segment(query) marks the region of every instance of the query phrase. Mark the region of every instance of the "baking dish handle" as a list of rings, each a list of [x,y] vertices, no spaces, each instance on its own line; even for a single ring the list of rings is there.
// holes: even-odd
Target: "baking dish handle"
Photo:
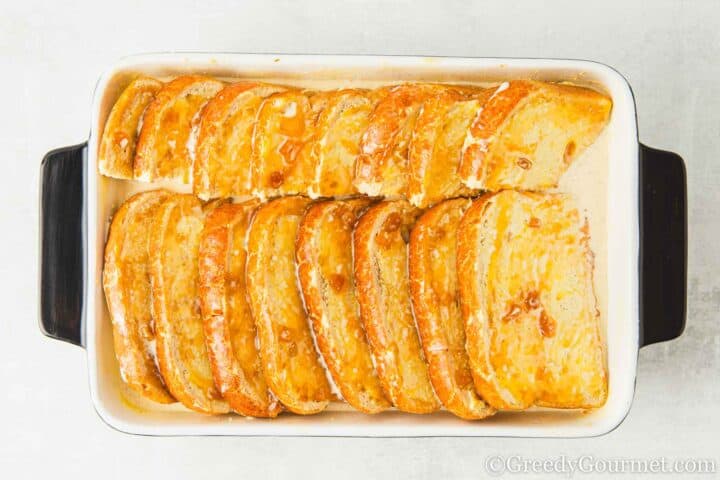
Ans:
[[[86,195],[85,174],[87,159],[87,142],[78,145],[57,149],[46,154],[41,163],[40,242],[40,327],[42,332],[49,337],[85,347],[84,315],[86,248]]]
[[[687,258],[687,185],[685,164],[682,158],[675,153],[654,149],[640,144],[640,257],[640,347],[676,338],[683,333],[686,321]]]

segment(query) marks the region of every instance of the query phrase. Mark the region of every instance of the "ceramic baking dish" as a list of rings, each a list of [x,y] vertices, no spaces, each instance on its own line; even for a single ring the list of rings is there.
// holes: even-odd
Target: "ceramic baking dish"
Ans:
[[[630,86],[618,72],[602,64],[586,61],[541,59],[221,54],[170,54],[133,55],[120,61],[100,78],[92,103],[90,140],[81,144],[52,151],[43,158],[41,169],[41,253],[40,326],[45,335],[81,346],[87,350],[91,397],[98,414],[109,425],[126,433],[158,435],[447,436],[499,436],[566,437],[592,436],[609,432],[621,423],[632,405],[639,347],[677,337],[684,330],[686,307],[686,178],[683,160],[675,154],[648,148],[638,142],[635,105]],[[611,119],[595,154],[594,167],[569,175],[582,201],[592,191],[597,214],[591,225],[596,253],[596,288],[603,316],[602,329],[606,339],[610,389],[606,406],[590,412],[535,409],[524,412],[503,412],[483,421],[467,422],[444,412],[427,415],[414,415],[391,411],[370,417],[337,404],[322,414],[307,417],[285,414],[274,420],[246,419],[237,415],[206,416],[177,407],[155,407],[135,398],[121,381],[113,351],[112,332],[101,286],[102,257],[109,217],[130,192],[154,186],[107,179],[97,174],[97,149],[104,122],[112,104],[132,76],[140,73],[162,78],[189,73],[202,73],[224,78],[249,78],[327,88],[408,81],[482,83],[521,78],[574,82],[606,92],[614,102]]]

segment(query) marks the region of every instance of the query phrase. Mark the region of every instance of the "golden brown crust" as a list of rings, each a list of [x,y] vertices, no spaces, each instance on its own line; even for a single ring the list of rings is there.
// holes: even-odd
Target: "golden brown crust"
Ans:
[[[265,377],[270,389],[290,411],[300,414],[311,414],[320,412],[327,406],[332,396],[325,372],[315,348],[311,330],[303,306],[296,278],[295,253],[295,241],[299,224],[310,201],[306,197],[290,196],[270,201],[259,208],[253,219],[248,238],[248,255],[246,271],[246,281],[252,313],[256,323]]]
[[[98,168],[100,173],[106,176],[123,179],[132,179],[136,144],[138,139],[138,127],[140,120],[146,109],[162,86],[161,82],[148,77],[141,77],[132,81],[124,90],[113,106],[104,127],[98,154]]]
[[[476,89],[471,91],[465,90],[448,89],[448,90],[425,101],[416,121],[409,150],[408,169],[408,199],[415,206],[425,208],[447,198],[471,195],[478,192],[463,185],[458,172],[462,157],[462,150],[466,135],[471,123],[493,90]]]
[[[461,304],[467,338],[466,346],[477,390],[488,403],[499,409],[524,409],[534,404],[559,408],[593,408],[603,406],[607,397],[607,375],[604,360],[604,347],[599,330],[599,318],[592,282],[593,265],[588,228],[567,196],[558,194],[538,194],[505,191],[495,194],[489,194],[474,202],[465,215],[458,230],[458,277],[460,281]]]
[[[358,216],[373,202],[365,197],[351,200],[321,202],[310,207],[299,228],[297,242],[298,273],[304,300],[319,349],[335,383],[348,403],[357,409],[366,413],[378,413],[390,407],[374,368],[369,345],[362,326],[352,273],[352,230]]]
[[[434,394],[414,321],[410,297],[407,267],[407,244],[410,230],[419,212],[404,200],[382,202],[367,210],[357,223],[353,234],[354,272],[362,321],[372,350],[377,371],[386,395],[398,409],[412,413],[429,413],[439,408],[439,403]]]
[[[427,99],[443,91],[448,87],[428,84],[402,84],[386,89],[387,93],[378,103],[371,114],[367,129],[361,138],[360,153],[356,158],[354,183],[359,192],[372,196],[405,196],[407,188],[407,162],[408,148],[414,124],[421,106]]]
[[[134,390],[149,399],[161,403],[174,403],[175,400],[165,386],[157,366],[155,352],[155,328],[150,311],[151,301],[148,249],[148,233],[154,214],[161,202],[169,197],[170,193],[164,190],[157,190],[137,194],[124,202],[114,215],[107,240],[103,273],[103,286],[113,329],[114,345],[122,379]]]
[[[578,155],[597,138],[609,119],[612,103],[608,97],[589,89],[570,86],[524,80],[503,83],[496,89],[479,112],[471,125],[463,147],[463,156],[460,168],[460,177],[468,187],[495,191],[506,188],[516,188],[528,190],[540,190],[556,186],[559,178]]]
[[[457,239],[457,271],[461,303],[461,308],[466,330],[466,348],[470,362],[474,383],[478,392],[486,402],[496,408],[503,409],[511,408],[515,406],[505,401],[500,393],[501,387],[496,384],[495,379],[484,373],[491,369],[487,367],[490,361],[490,347],[489,342],[485,340],[484,325],[488,321],[486,316],[479,316],[483,304],[482,300],[488,293],[484,291],[484,285],[470,275],[479,275],[477,266],[479,255],[489,255],[490,247],[483,249],[479,248],[476,239],[477,235],[476,231],[483,222],[483,217],[490,201],[497,194],[487,194],[474,201],[471,207],[467,210],[458,228]]]
[[[456,270],[456,238],[457,228],[465,211],[473,202],[468,199],[453,199],[440,203],[422,215],[412,230],[409,251],[410,288],[416,321],[434,390],[445,407],[457,416],[467,419],[481,419],[493,414],[495,410],[486,404],[476,393],[465,347],[465,328],[459,306]]]
[[[247,195],[251,193],[251,176],[252,134],[258,110],[264,98],[276,92],[283,91],[284,87],[253,82],[241,82],[225,87],[204,106],[200,120],[195,161],[193,168],[193,192],[203,199],[221,197]]]
[[[328,97],[327,92],[318,92],[294,90],[288,90],[271,95],[263,101],[258,113],[253,133],[252,170],[252,179],[253,193],[262,198],[267,198],[285,194],[306,194],[314,172],[310,153],[314,127],[317,117],[322,110]]]
[[[262,370],[262,364],[256,344],[256,328],[246,296],[245,275],[246,248],[245,240],[251,217],[260,202],[252,200],[241,204],[225,203],[214,210],[206,217],[199,248],[199,291],[206,343],[216,386],[234,411],[243,415],[258,417],[276,417],[281,410],[281,406],[269,391]]]
[[[345,89],[329,93],[327,104],[319,116],[315,128],[310,155],[314,171],[312,180],[309,186],[308,193],[311,198],[352,195],[359,192],[353,184],[355,160],[360,150],[360,140],[367,127],[370,114],[379,97],[367,90],[359,89]]]
[[[194,152],[192,130],[198,126],[202,107],[221,90],[224,84],[217,80],[207,77],[195,75],[189,75],[176,78],[163,86],[145,112],[134,162],[134,178],[143,181],[152,181],[158,178],[180,180],[185,183],[189,181]]]
[[[431,383],[445,407],[464,418],[480,418],[490,412],[466,381],[469,367],[475,388],[494,407],[517,410],[533,405],[581,408],[602,406],[607,396],[607,376],[597,324],[587,228],[565,196],[524,193],[553,187],[574,159],[595,140],[608,121],[612,100],[590,89],[519,79],[488,90],[449,85],[405,84],[371,90],[353,89],[317,92],[244,81],[230,86],[206,76],[181,76],[166,84],[141,77],[128,86],[111,110],[99,147],[99,173],[120,178],[193,180],[193,192],[203,199],[253,194],[262,198],[288,194],[343,197],[360,193],[406,198],[417,207],[436,205],[408,234],[420,212],[403,200],[375,205],[364,215],[351,235],[348,229],[368,198],[321,203],[304,212],[310,201],[302,196],[277,200],[260,208],[247,270],[228,253],[247,229],[251,207],[212,202],[204,207],[193,197],[158,191],[132,198],[116,213],[108,238],[103,284],[113,324],[117,355],[124,380],[146,397],[165,403],[177,399],[195,410],[217,413],[229,410],[219,390],[235,410],[246,415],[274,417],[280,410],[273,393],[294,413],[318,413],[333,398],[318,350],[347,401],[364,412],[387,409],[388,399],[402,411],[430,412],[439,407]],[[468,200],[439,201],[477,194],[481,189],[503,192],[482,197],[467,211],[455,246],[451,235]],[[459,289],[468,355],[459,347],[464,333],[459,330],[454,291]],[[153,321],[157,321],[158,360],[153,360]],[[352,263],[355,290],[348,289],[346,269]],[[156,320],[140,310],[149,297]],[[208,362],[197,342],[207,336]],[[262,352],[249,342],[255,327]],[[303,296],[312,325],[308,326],[302,303]],[[377,373],[369,367],[367,342]],[[241,299],[245,280],[250,299]],[[205,222],[205,211],[219,209]],[[413,307],[420,338],[414,333]],[[207,222],[205,235],[196,229]]]
[[[229,408],[214,383],[206,346],[198,294],[198,248],[205,215],[199,200],[191,195],[175,195],[161,203],[155,215],[150,234],[149,246],[150,258],[150,273],[153,300],[152,311],[157,333],[157,352],[160,371],[170,392],[188,408],[204,413],[219,414],[228,412]]]

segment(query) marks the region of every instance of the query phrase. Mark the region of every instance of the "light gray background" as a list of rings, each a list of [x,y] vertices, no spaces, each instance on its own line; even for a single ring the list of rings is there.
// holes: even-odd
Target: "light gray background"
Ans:
[[[104,5],[98,1],[70,2],[23,0],[0,0],[0,229],[0,307],[0,477],[36,477],[43,475],[115,478],[233,476],[237,478],[323,477],[482,478],[484,458],[490,455],[634,457],[713,458],[719,462],[720,279],[718,245],[720,234],[720,1],[623,1],[501,2],[495,5],[446,0],[381,2],[298,1],[270,2],[120,0]],[[88,392],[86,357],[82,349],[43,338],[37,328],[38,166],[44,152],[87,139],[91,97],[98,75],[116,59],[130,53],[169,50],[310,53],[369,53],[434,55],[559,57],[593,59],[613,65],[628,78],[636,95],[641,140],[652,146],[678,151],[686,159],[689,179],[689,309],[687,330],[681,340],[641,350],[635,402],[629,416],[615,432],[600,438],[576,440],[474,439],[451,438],[415,439],[143,438],[118,433],[103,424],[92,409]]]

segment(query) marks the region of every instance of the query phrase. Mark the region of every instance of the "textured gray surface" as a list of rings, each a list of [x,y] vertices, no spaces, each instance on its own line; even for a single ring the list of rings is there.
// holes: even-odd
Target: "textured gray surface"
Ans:
[[[0,148],[1,156],[0,223],[5,230],[0,251],[0,276],[3,313],[0,318],[0,470],[14,473],[7,478],[46,474],[90,476],[102,470],[108,477],[136,478],[172,472],[172,478],[194,478],[206,472],[243,477],[296,475],[322,477],[482,478],[486,456],[515,454],[530,457],[581,456],[651,458],[711,457],[718,461],[720,336],[720,257],[717,244],[720,233],[720,45],[720,4],[716,1],[604,1],[598,8],[575,1],[553,2],[521,1],[499,7],[458,1],[352,2],[254,2],[241,5],[231,1],[117,2],[104,6],[97,2],[43,2],[27,0],[4,3],[0,17],[0,96],[5,114],[0,115]],[[37,192],[39,160],[47,150],[86,139],[91,95],[99,73],[117,58],[128,53],[170,50],[312,53],[379,53],[432,55],[562,57],[594,59],[614,66],[628,78],[636,95],[641,140],[652,146],[677,151],[687,160],[690,228],[688,326],[682,339],[641,350],[635,403],[626,421],[615,432],[599,438],[578,440],[472,439],[322,439],[162,438],[130,437],[107,428],[93,412],[87,388],[87,367],[83,350],[42,338],[37,329]]]

